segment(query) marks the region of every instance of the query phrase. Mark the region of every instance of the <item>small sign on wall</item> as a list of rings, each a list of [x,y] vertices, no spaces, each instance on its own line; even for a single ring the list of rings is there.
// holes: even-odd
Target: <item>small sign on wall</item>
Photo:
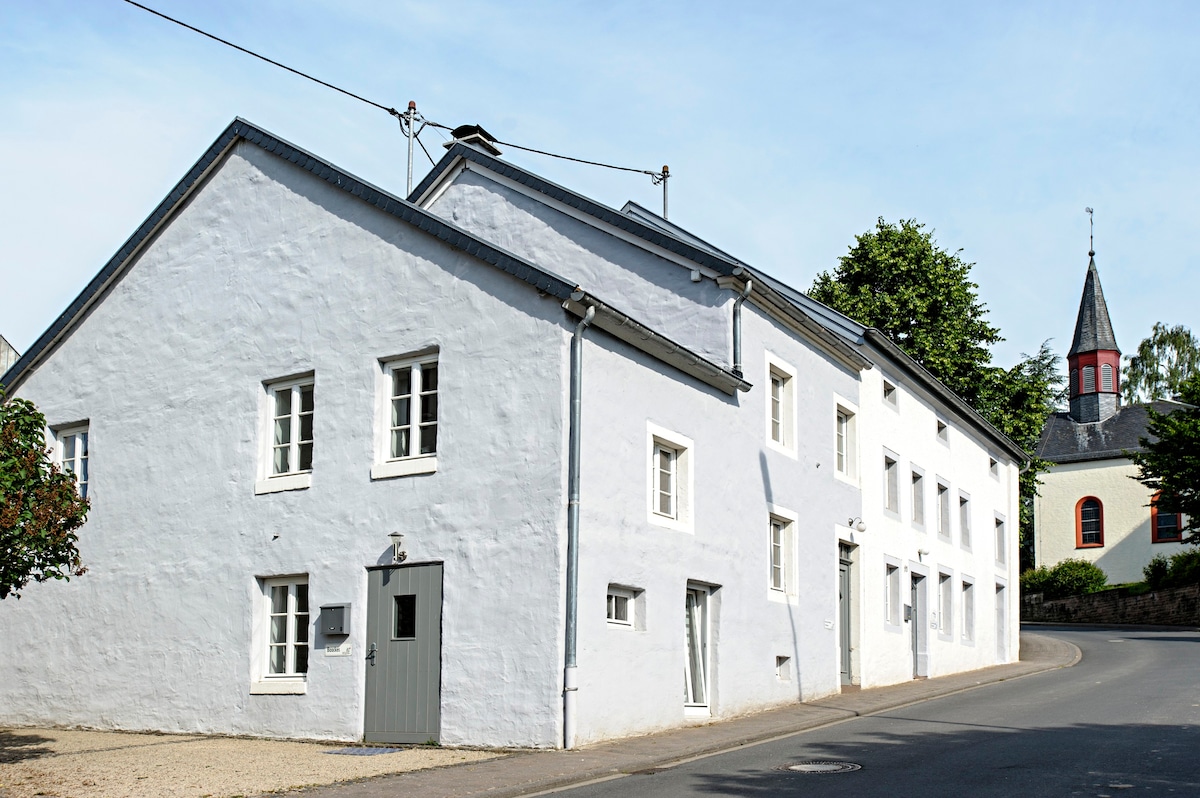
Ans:
[[[350,656],[352,652],[352,646],[351,641],[347,640],[337,644],[330,643],[325,646],[325,657],[343,657]]]

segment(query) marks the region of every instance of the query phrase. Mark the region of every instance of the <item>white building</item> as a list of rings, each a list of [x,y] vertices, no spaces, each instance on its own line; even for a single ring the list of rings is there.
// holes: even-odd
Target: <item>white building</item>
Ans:
[[[0,635],[19,642],[0,653],[0,722],[330,738],[550,747],[639,733],[835,693],[846,683],[870,686],[981,667],[1017,658],[1014,592],[1018,450],[885,340],[632,204],[618,213],[459,142],[406,203],[241,120],[235,121],[78,298],[2,379],[45,412],[61,461],[79,475],[93,506],[80,543],[90,573],[67,584],[42,585],[0,606]],[[576,573],[567,540],[578,532]]]

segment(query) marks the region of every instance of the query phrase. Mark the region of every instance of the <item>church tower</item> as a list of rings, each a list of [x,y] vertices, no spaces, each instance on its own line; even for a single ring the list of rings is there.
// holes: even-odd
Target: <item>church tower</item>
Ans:
[[[1078,314],[1072,345],[1067,357],[1069,372],[1069,415],[1076,423],[1089,423],[1103,421],[1112,416],[1120,407],[1119,379],[1121,354],[1116,342],[1103,294],[1094,256],[1094,247],[1089,252],[1089,264]]]

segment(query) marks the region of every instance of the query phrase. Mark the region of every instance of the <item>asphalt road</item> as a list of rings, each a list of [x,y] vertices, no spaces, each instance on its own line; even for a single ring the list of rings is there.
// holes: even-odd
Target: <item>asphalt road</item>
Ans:
[[[1037,630],[1079,645],[1084,657],[1078,665],[994,685],[659,770],[561,791],[570,798],[655,796],[886,796],[890,798],[956,796],[1200,796],[1200,632],[1039,629]],[[838,773],[798,773],[785,768],[804,762],[849,762],[861,769]]]

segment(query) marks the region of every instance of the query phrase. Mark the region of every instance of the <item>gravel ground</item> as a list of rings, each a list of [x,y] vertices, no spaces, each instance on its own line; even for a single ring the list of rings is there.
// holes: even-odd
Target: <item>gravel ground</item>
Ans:
[[[326,752],[346,749],[342,744],[199,736],[25,728],[0,730],[0,798],[31,798],[36,795],[63,798],[188,798],[246,796],[300,787],[322,785],[380,775],[492,759],[498,753],[425,747],[398,748],[393,752],[371,756],[335,755]]]

